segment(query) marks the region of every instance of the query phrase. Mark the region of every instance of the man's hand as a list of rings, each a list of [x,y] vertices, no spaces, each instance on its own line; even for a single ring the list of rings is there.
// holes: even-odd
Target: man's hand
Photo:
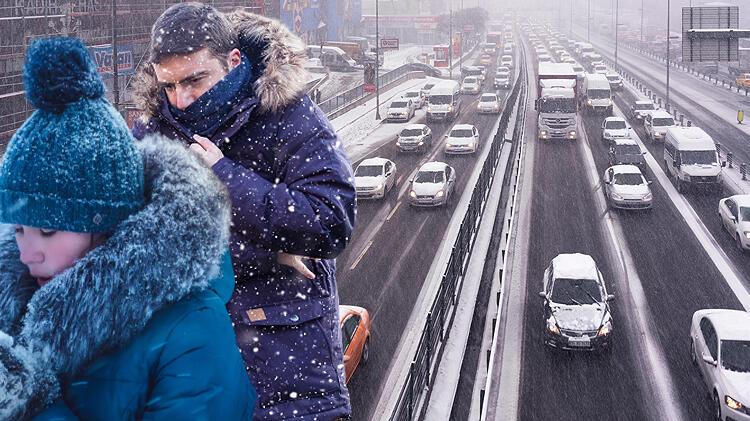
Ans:
[[[210,168],[215,164],[224,156],[221,150],[211,141],[209,139],[196,134],[193,137],[195,143],[190,144],[189,148],[195,152]]]
[[[315,274],[308,269],[303,262],[302,259],[307,257],[295,255],[290,254],[282,252],[278,252],[277,256],[277,260],[279,264],[291,267],[299,272],[304,276],[309,279],[315,279]]]

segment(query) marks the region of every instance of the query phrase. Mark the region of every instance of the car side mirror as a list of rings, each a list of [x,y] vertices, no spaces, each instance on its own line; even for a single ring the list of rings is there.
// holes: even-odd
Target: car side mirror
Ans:
[[[736,223],[737,219],[735,216],[731,216],[730,219],[733,223]]]
[[[722,167],[726,167],[727,163],[726,161],[722,161],[721,166]]]
[[[535,100],[534,103],[534,109],[535,111],[538,110],[538,105],[539,101],[537,100]]]
[[[541,291],[538,293],[539,297],[546,299],[547,298],[545,292],[543,291]]]
[[[608,294],[606,297],[606,301],[609,302],[614,301],[615,299],[615,295],[613,294]]]
[[[647,185],[651,185],[653,182],[654,181],[647,181]]]
[[[679,164],[677,160],[673,160],[672,163],[673,167],[679,167]]]
[[[717,366],[717,362],[715,361],[711,355],[704,353],[702,354],[702,358],[704,362],[713,366]]]
[[[647,154],[647,151],[644,151],[640,154],[645,155]]]

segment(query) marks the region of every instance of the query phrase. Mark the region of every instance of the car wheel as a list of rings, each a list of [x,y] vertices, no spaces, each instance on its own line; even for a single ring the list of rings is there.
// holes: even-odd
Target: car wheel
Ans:
[[[724,221],[720,214],[719,217],[720,226],[722,231],[728,232],[728,231],[724,223]]]
[[[369,359],[369,343],[370,339],[368,335],[365,343],[363,347],[361,360],[361,364],[365,366]]]
[[[715,420],[722,421],[721,404],[718,395],[716,391],[713,392],[714,415]]]
[[[680,177],[675,177],[676,183],[676,188],[679,193],[683,193],[684,191],[684,187],[682,181],[678,178]]]

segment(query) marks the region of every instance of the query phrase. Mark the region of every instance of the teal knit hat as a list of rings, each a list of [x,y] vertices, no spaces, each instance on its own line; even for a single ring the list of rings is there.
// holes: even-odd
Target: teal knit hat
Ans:
[[[104,98],[104,86],[95,65],[83,43],[76,38],[49,38],[36,41],[29,48],[24,69],[24,83],[28,99],[37,109],[14,135],[9,144],[0,167],[0,223],[17,224],[53,230],[80,232],[111,232],[123,220],[140,209],[144,203],[144,173],[143,162],[128,128],[120,115]]]

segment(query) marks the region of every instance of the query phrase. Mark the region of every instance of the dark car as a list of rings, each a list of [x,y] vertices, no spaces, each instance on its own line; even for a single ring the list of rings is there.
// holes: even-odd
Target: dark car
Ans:
[[[444,77],[442,70],[428,64],[419,62],[414,62],[409,64],[411,71],[423,71],[426,76],[433,77]]]
[[[609,166],[625,164],[635,165],[643,169],[645,168],[645,164],[644,153],[633,139],[616,139],[611,146],[609,152]]]

